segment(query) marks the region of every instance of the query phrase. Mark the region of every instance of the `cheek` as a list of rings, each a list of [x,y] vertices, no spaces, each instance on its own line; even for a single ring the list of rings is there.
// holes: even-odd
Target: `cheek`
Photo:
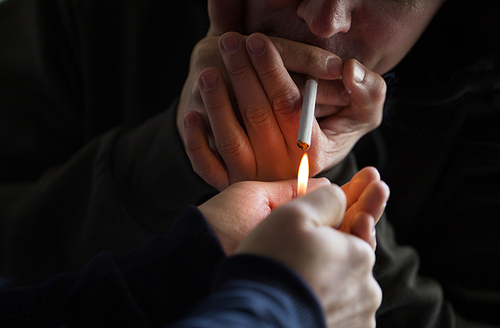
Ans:
[[[369,61],[372,70],[380,74],[385,73],[399,63],[418,40],[429,23],[434,16],[439,7],[420,11],[416,10],[403,13],[395,11],[388,15],[389,9],[385,12],[380,12],[372,11],[372,16],[367,16],[366,23],[362,29],[362,37],[365,53],[372,54]]]
[[[356,37],[358,41],[360,60],[367,68],[379,74],[383,74],[394,67],[408,52],[419,37],[420,33],[408,25],[400,21],[395,21],[387,18],[379,20],[372,18],[365,20],[363,25],[359,27]]]
[[[370,58],[370,64],[372,70],[380,74],[385,73],[396,65],[407,54],[418,38],[412,33],[408,33],[401,29],[395,29],[394,26],[382,26],[382,27],[367,34],[367,47],[369,52],[373,54],[372,58]]]

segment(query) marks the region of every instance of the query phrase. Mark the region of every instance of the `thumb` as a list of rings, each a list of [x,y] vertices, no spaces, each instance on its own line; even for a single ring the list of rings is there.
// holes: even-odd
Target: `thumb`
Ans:
[[[210,27],[207,36],[219,36],[226,32],[231,31],[242,32],[242,0],[208,0],[208,10],[210,21]]]
[[[346,90],[347,90],[352,101],[356,105],[352,114],[356,114],[359,119],[365,123],[369,123],[370,130],[379,126],[382,120],[383,107],[386,97],[387,86],[385,80],[378,74],[369,70],[360,63],[354,59],[345,60],[342,76],[342,81]]]
[[[295,204],[307,219],[306,224],[310,224],[314,226],[330,226],[334,228],[338,228],[341,226],[346,209],[346,196],[340,187],[334,184],[331,184],[317,189],[295,200]]]

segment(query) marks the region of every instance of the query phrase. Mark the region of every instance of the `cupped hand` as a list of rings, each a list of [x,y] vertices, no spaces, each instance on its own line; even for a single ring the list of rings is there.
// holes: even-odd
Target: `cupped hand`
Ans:
[[[247,181],[236,183],[198,207],[217,235],[226,254],[230,255],[245,237],[263,220],[275,209],[297,197],[297,179],[272,182]],[[389,188],[380,178],[378,171],[372,167],[367,167],[358,172],[350,181],[341,187],[346,199],[345,215],[341,216],[332,227],[349,234],[359,237],[375,249],[375,226],[383,212],[389,196]],[[314,179],[309,179],[308,193],[322,186],[330,184],[327,179]]]
[[[341,224],[347,205],[346,197],[338,186],[330,185],[318,189],[288,203],[277,209],[253,231],[249,235],[236,250],[235,254],[252,254],[268,257],[281,262],[293,269],[309,283],[323,307],[329,327],[375,327],[375,313],[381,303],[381,290],[374,278],[372,272],[375,256],[369,245],[357,237],[337,230],[332,227]]]
[[[199,97],[191,86],[189,106],[179,104],[178,117],[187,110],[183,123],[186,150],[195,171],[206,181],[220,190],[237,181],[250,180],[269,181],[292,178],[296,176],[299,161],[303,153],[296,145],[302,98],[301,91],[304,73],[320,77],[316,111],[317,119],[314,123],[309,153],[311,174],[315,175],[339,163],[362,136],[380,124],[385,93],[385,82],[380,76],[368,70],[355,60],[342,61],[337,56],[319,48],[277,38],[271,39],[259,33],[246,37],[234,32],[228,32],[218,39],[219,58],[212,61],[217,65],[201,70],[198,80]],[[195,66],[200,70],[206,60],[198,60]],[[294,80],[288,71],[299,73]],[[213,44],[209,47],[213,51]]]
[[[297,180],[282,180],[284,181],[269,182],[247,181],[236,183],[199,206],[198,207],[209,223],[219,239],[226,254],[230,255],[247,235],[276,208],[288,202],[297,196]],[[319,187],[331,184],[324,178],[309,180],[309,190],[313,190]]]
[[[375,226],[384,212],[388,200],[390,195],[390,190],[386,183],[381,180],[379,172],[373,167],[365,167],[354,175],[352,179],[341,187],[346,196],[347,202],[347,207],[343,222],[339,228],[339,230],[356,236],[365,241],[375,250],[376,244]]]

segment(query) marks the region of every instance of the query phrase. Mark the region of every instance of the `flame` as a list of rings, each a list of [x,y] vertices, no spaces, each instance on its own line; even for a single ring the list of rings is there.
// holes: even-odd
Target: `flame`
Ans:
[[[300,163],[298,172],[297,191],[297,196],[301,196],[305,194],[307,190],[308,181],[309,177],[309,163],[307,153],[304,153],[304,154]]]

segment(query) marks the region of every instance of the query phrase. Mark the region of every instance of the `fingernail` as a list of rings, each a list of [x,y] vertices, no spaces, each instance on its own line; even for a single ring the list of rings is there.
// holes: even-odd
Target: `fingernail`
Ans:
[[[327,70],[329,74],[335,78],[339,78],[342,74],[342,61],[340,58],[336,57],[330,57],[327,62]]]
[[[214,88],[217,84],[218,82],[218,76],[212,72],[205,72],[200,78],[203,85],[205,89],[209,90]]]
[[[357,83],[361,83],[364,81],[365,77],[365,71],[363,67],[358,63],[356,62],[354,69],[354,81]]]
[[[187,113],[185,117],[184,118],[184,123],[186,128],[192,128],[196,126],[197,122],[197,116],[192,113]]]
[[[260,37],[256,37],[254,36],[247,41],[248,48],[253,55],[258,55],[262,53],[263,53],[265,46],[265,42]]]
[[[221,42],[224,49],[226,53],[232,53],[236,51],[238,49],[239,45],[239,38],[234,35],[230,35],[232,34],[223,36]]]

